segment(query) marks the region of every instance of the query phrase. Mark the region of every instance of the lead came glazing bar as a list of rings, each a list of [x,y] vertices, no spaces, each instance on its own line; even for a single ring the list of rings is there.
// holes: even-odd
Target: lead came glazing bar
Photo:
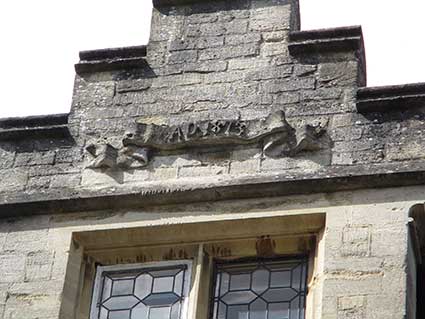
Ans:
[[[216,273],[213,306],[213,319],[304,319],[304,314],[306,290],[307,259],[294,259],[288,260],[276,259],[274,260],[263,260],[256,262],[220,263],[216,265]]]
[[[119,267],[99,267],[100,275],[98,279],[100,283],[95,311],[96,315],[91,318],[104,319],[181,319],[181,313],[183,306],[183,302],[187,295],[187,284],[185,281],[188,272],[188,268],[186,264],[176,264],[171,266],[124,269],[120,270]]]

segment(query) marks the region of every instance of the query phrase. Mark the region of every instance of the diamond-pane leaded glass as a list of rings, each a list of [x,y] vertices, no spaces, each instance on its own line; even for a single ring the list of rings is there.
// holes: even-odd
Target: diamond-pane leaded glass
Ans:
[[[295,260],[265,260],[254,262],[223,263],[217,265],[214,294],[213,319],[304,319],[306,290],[307,264],[305,259]]]
[[[185,308],[185,299],[188,293],[188,281],[190,274],[190,262],[184,262],[180,263],[172,262],[166,262],[153,265],[99,267],[97,274],[93,300],[94,300],[91,313],[91,319],[182,319],[182,310]]]

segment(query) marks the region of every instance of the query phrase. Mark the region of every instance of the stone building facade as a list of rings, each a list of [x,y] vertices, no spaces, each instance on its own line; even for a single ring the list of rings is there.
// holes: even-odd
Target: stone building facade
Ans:
[[[85,318],[154,319],[335,319],[422,318],[424,236],[425,164],[425,84],[373,88],[366,87],[366,66],[361,27],[349,27],[301,32],[298,0],[234,0],[230,1],[154,0],[150,42],[145,46],[80,52],[70,114],[0,120],[0,319],[81,319]],[[148,292],[144,280],[154,282]]]

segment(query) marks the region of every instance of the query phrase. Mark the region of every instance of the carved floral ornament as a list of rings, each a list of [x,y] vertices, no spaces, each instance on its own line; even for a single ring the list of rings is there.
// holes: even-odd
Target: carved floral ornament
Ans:
[[[94,158],[87,167],[94,168],[133,168],[147,166],[154,155],[165,155],[173,152],[221,146],[226,147],[257,144],[262,146],[264,157],[292,157],[303,151],[315,151],[324,147],[322,137],[326,131],[326,126],[305,125],[300,129],[295,129],[286,121],[284,112],[280,111],[270,114],[266,119],[250,120],[213,120],[183,123],[182,125],[173,126],[150,124],[144,123],[142,119],[137,122],[137,132],[126,134],[122,142],[123,147],[118,149],[108,144],[91,144],[86,149]]]

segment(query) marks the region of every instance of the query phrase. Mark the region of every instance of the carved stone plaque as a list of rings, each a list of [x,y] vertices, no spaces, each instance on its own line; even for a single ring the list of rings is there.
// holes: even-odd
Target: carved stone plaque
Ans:
[[[302,151],[313,151],[321,148],[320,138],[325,131],[324,127],[307,125],[297,130],[286,121],[284,112],[280,111],[270,115],[266,118],[254,120],[213,120],[183,123],[177,126],[158,125],[145,123],[141,119],[137,123],[137,131],[126,135],[123,140],[123,149],[112,151],[111,146],[105,147],[97,146],[97,152],[88,150],[95,158],[92,162],[91,167],[113,167],[112,162],[117,166],[126,167],[143,166],[148,165],[151,155],[158,154],[166,154],[171,152],[187,150],[194,148],[198,149],[219,146],[227,147],[232,146],[254,144],[261,145],[264,156],[274,157],[293,156]]]

